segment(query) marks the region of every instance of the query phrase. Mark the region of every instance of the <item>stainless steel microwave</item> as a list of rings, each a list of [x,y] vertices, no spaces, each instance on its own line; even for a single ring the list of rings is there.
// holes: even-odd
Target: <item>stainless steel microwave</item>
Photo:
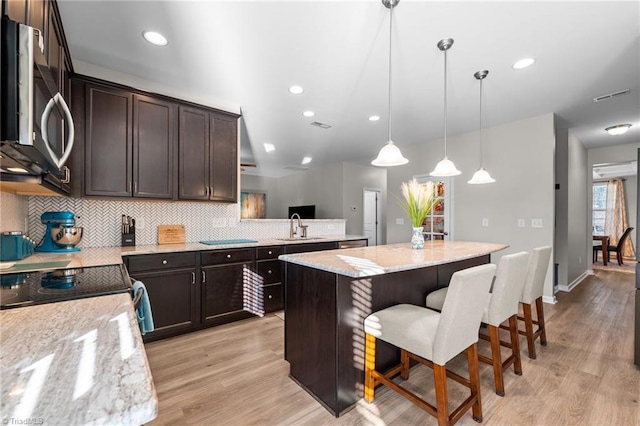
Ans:
[[[2,70],[1,139],[0,179],[17,181],[22,176],[37,176],[68,193],[69,168],[65,165],[72,150],[74,138],[74,129],[73,120],[68,106],[63,97],[58,91],[57,77],[49,68],[44,53],[44,38],[39,30],[10,20],[3,16],[2,23]]]

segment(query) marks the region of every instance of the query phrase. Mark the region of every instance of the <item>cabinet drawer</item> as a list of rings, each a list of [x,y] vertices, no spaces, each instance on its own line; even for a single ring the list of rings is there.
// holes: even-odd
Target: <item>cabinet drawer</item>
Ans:
[[[167,269],[189,267],[194,267],[196,264],[196,252],[186,252],[184,253],[173,253],[146,255],[137,255],[128,257],[128,270],[130,274],[143,271],[153,271]]]
[[[284,246],[270,246],[266,247],[258,247],[256,251],[257,255],[257,260],[270,259],[277,259],[278,256],[284,253]]]
[[[264,286],[264,312],[270,312],[284,309],[283,298],[283,284],[275,284],[275,285]]]
[[[202,266],[224,264],[229,263],[248,262],[252,262],[254,258],[254,253],[255,249],[251,248],[246,249],[230,250],[218,250],[203,252],[201,252],[201,262]]]
[[[273,260],[271,261],[263,261],[257,263],[257,270],[259,275],[263,280],[263,284],[269,284],[278,283],[282,281],[281,266],[281,261],[277,260]]]

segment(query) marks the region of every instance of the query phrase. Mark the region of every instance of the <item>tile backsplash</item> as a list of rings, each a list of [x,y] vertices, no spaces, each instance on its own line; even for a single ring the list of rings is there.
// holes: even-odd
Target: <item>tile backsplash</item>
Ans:
[[[42,238],[45,228],[40,221],[40,215],[46,211],[70,211],[76,213],[78,226],[84,227],[81,247],[121,246],[121,218],[123,214],[130,216],[136,220],[136,245],[148,245],[157,243],[157,225],[185,224],[187,242],[195,242],[205,240],[244,238],[254,239],[287,237],[289,233],[289,221],[284,219],[248,220],[239,221],[238,204],[223,204],[179,202],[98,200],[63,197],[48,197],[36,196],[24,197],[3,193],[0,199],[2,203],[1,212],[2,230],[25,230],[36,242]],[[345,220],[313,220],[304,222],[309,225],[308,232],[309,236],[345,235]],[[24,229],[24,217],[28,217],[28,228]]]

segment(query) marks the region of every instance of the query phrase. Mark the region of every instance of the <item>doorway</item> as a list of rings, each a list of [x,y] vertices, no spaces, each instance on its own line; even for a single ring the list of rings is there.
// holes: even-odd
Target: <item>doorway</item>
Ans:
[[[381,191],[376,189],[371,189],[363,188],[363,235],[367,237],[369,246],[377,245],[380,243],[381,229]]]

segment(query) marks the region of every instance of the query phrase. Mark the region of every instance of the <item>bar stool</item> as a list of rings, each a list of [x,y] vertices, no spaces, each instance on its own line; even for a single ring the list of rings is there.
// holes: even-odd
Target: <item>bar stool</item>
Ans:
[[[423,307],[406,304],[395,305],[369,315],[364,321],[365,337],[365,376],[364,399],[368,402],[373,402],[375,386],[382,383],[437,418],[439,425],[451,425],[461,418],[471,408],[474,420],[482,422],[482,413],[479,378],[477,345],[480,322],[496,267],[490,263],[456,272],[452,276],[449,287],[449,296],[445,302],[441,313]],[[410,358],[432,368],[434,372],[436,403],[435,407],[415,394],[407,390],[391,379],[399,373],[404,380],[409,378]],[[376,339],[380,339],[402,349],[400,363],[385,373],[375,370],[375,359]],[[470,389],[470,396],[458,407],[449,414],[447,387],[447,376]],[[469,380],[447,369],[446,363],[464,350],[466,351],[469,371]]]
[[[528,263],[526,277],[523,292],[520,299],[523,309],[523,315],[517,318],[525,323],[525,330],[518,330],[519,334],[526,336],[527,340],[529,358],[536,359],[535,340],[539,337],[542,346],[547,346],[546,330],[544,316],[543,304],[542,299],[546,275],[551,256],[552,246],[537,247],[533,250]],[[533,320],[532,315],[532,307],[535,302],[537,314],[537,320]],[[534,333],[533,326],[538,325],[538,329]]]
[[[491,358],[482,355],[478,356],[479,360],[493,366],[496,394],[504,397],[504,370],[513,363],[515,374],[522,375],[522,370],[518,337],[518,327],[517,318],[519,301],[524,287],[526,269],[529,256],[526,251],[514,254],[502,256],[500,260],[488,303],[483,314],[482,322],[488,326],[489,336],[480,333],[479,337],[490,342],[491,348]],[[442,300],[446,303],[448,288],[443,288],[429,294],[426,299],[427,308],[438,309]],[[510,342],[501,341],[499,333],[500,326],[507,320],[509,325],[505,327],[510,332]],[[511,349],[511,354],[502,362],[501,345]]]

